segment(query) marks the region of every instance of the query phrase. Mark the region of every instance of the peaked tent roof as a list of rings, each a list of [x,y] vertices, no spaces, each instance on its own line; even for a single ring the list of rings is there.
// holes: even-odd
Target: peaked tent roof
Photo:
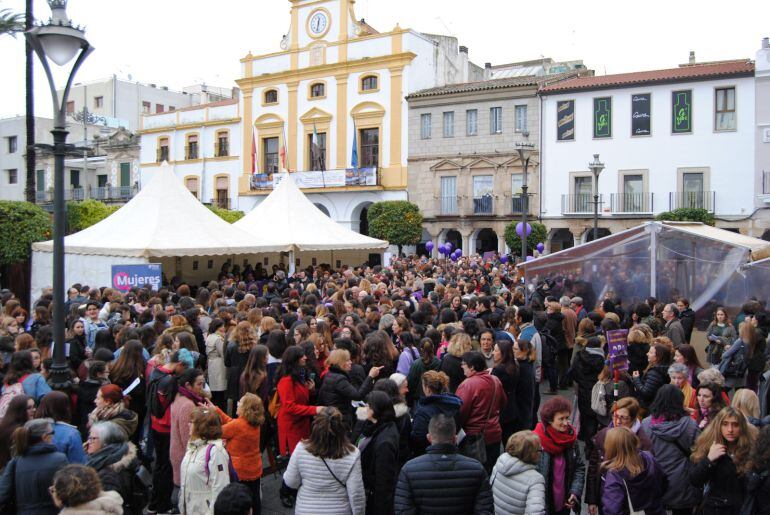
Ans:
[[[387,241],[371,238],[345,228],[327,216],[314,205],[297,186],[291,174],[287,174],[268,196],[262,202],[233,225],[259,238],[265,245],[278,248],[282,251],[311,251],[385,249],[389,245]]]
[[[202,204],[183,184],[175,175],[168,164],[164,163],[160,168],[157,175],[132,199],[109,217],[90,227],[65,238],[65,252],[69,254],[80,254],[137,257],[172,257],[240,254],[267,251],[257,238],[227,223]],[[53,247],[52,240],[33,244],[33,250],[52,252]]]

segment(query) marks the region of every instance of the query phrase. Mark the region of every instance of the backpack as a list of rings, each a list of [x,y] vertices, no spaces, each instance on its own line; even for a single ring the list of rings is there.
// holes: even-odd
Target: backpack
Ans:
[[[205,456],[205,462],[204,469],[208,483],[210,476],[209,462],[214,444],[209,444],[206,449]],[[237,473],[234,468],[232,461],[228,453],[228,470],[231,483],[238,482],[239,480]]]
[[[147,388],[147,398],[148,410],[152,416],[158,419],[163,418],[167,409],[167,406],[164,407],[160,400],[159,393],[164,393],[168,399],[172,400],[176,392],[174,392],[176,381],[174,381],[172,375],[157,368],[152,371]],[[160,388],[162,383],[171,376],[171,388],[164,391]]]
[[[591,409],[599,416],[603,417],[607,416],[607,406],[605,396],[605,386],[601,381],[597,381],[592,388],[591,393]]]
[[[746,357],[747,350],[745,345],[742,341],[740,344],[742,348],[732,355],[728,364],[725,370],[724,376],[731,378],[743,378],[746,374],[748,367],[748,361]]]
[[[25,374],[15,383],[11,385],[5,385],[0,396],[0,419],[5,416],[11,401],[16,396],[24,393],[22,382],[27,378],[29,374]]]
[[[542,350],[542,361],[543,365],[550,366],[555,363],[557,355],[558,343],[548,330],[541,330],[539,333],[541,338]]]

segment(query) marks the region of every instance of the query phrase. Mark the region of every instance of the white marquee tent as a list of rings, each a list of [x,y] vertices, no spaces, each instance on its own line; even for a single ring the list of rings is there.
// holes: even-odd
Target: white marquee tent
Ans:
[[[260,242],[266,246],[285,252],[332,251],[343,250],[371,250],[384,251],[389,245],[387,241],[379,240],[357,233],[342,226],[320,211],[298,188],[289,173],[270,194],[266,199],[233,225],[259,238]]]
[[[156,176],[129,202],[104,220],[82,231],[65,237],[65,285],[79,282],[95,286],[111,285],[111,264],[143,264],[165,261],[164,273],[174,258],[193,256],[230,256],[282,250],[262,243],[260,239],[226,222],[204,206],[183,184],[174,174],[170,167],[164,162]],[[53,241],[33,243],[31,292],[33,296],[40,295],[41,288],[52,285],[53,258]]]

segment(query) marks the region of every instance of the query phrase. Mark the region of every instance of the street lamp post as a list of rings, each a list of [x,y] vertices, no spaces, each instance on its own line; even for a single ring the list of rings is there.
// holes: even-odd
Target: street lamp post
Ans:
[[[599,154],[593,154],[594,160],[588,165],[593,175],[594,201],[593,240],[595,241],[598,237],[598,208],[599,204],[598,179],[600,174],[605,167],[603,163],[599,161]]]
[[[528,168],[531,155],[535,144],[525,141],[516,143],[516,149],[519,156],[523,172],[521,201],[522,199],[522,217],[521,221],[523,238],[522,236],[521,263],[526,262],[527,252],[527,241],[528,237],[527,233],[528,203]],[[528,133],[524,133],[524,137],[528,139]]]
[[[53,387],[57,389],[67,389],[70,384],[65,349],[65,321],[64,304],[65,300],[64,269],[65,204],[64,199],[64,161],[67,151],[66,138],[68,134],[65,123],[67,99],[75,74],[83,62],[93,49],[85,38],[83,29],[72,24],[66,13],[67,0],[48,0],[52,15],[47,23],[36,26],[24,34],[38,56],[46,74],[52,97],[54,113],[54,127],[51,132],[53,136],[54,172],[53,262],[53,293],[54,297],[53,328],[54,355],[50,378]],[[57,93],[55,83],[48,60],[59,66],[63,66],[70,62],[75,59],[60,100]]]

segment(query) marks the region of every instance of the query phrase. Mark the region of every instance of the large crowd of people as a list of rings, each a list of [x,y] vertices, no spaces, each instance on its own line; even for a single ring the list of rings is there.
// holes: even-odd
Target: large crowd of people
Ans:
[[[215,280],[196,285],[174,278],[157,291],[73,284],[62,306],[67,318],[66,356],[71,378],[67,389],[51,389],[53,293],[44,290],[28,312],[11,291],[0,291],[0,345],[2,376],[0,407],[0,512],[21,514],[102,513],[260,514],[263,474],[281,474],[280,502],[298,514],[566,514],[586,510],[591,514],[770,514],[770,421],[768,399],[770,313],[762,301],[750,298],[738,312],[716,307],[706,331],[698,331],[688,298],[649,299],[629,306],[611,290],[590,305],[565,283],[553,297],[547,283],[528,293],[509,264],[467,256],[451,263],[412,256],[393,260],[389,266],[329,268],[326,264],[290,272],[282,266],[225,265]],[[609,359],[608,332],[627,329],[627,360]]]

